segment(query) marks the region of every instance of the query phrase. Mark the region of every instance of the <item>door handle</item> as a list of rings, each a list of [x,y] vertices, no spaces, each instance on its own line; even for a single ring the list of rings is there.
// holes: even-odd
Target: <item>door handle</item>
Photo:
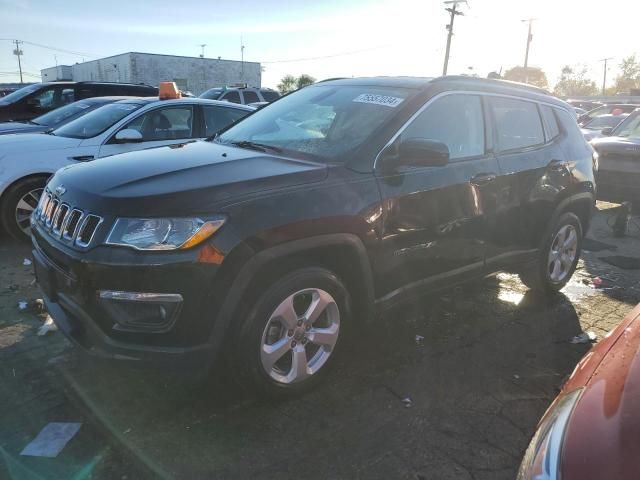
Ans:
[[[567,168],[567,163],[562,161],[557,160],[553,160],[548,164],[548,168],[553,171],[560,172],[564,172]]]
[[[79,155],[81,156],[76,156],[68,157],[72,160],[78,161],[85,162],[89,161],[94,160],[94,156],[92,155]]]
[[[497,178],[497,175],[493,173],[481,173],[471,178],[470,183],[475,186],[482,186],[487,184],[493,181]]]

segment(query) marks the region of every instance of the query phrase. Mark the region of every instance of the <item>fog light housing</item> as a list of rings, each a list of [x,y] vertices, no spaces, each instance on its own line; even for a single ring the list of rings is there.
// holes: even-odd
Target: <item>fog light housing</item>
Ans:
[[[181,310],[183,299],[180,294],[130,292],[102,290],[98,292],[98,304],[102,311],[113,321],[113,330],[131,332],[162,333],[169,331],[173,326]]]

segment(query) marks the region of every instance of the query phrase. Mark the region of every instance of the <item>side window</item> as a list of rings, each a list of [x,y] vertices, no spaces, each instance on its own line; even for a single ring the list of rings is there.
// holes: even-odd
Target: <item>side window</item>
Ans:
[[[244,92],[243,90],[244,103],[247,104],[251,103],[258,102],[260,101],[258,96],[256,92],[252,91],[249,91],[245,90]]]
[[[91,88],[85,87],[81,87],[83,88],[78,88],[76,91],[76,98],[79,99],[91,98],[92,97],[99,96],[101,95],[95,93]]]
[[[74,89],[72,88],[64,88],[61,93],[60,102],[58,106],[65,105],[69,103],[71,103],[75,101]]]
[[[543,129],[540,116],[537,107],[536,103],[507,98],[495,97],[491,97],[491,102],[498,140],[498,147],[500,151],[504,151],[529,147],[544,144],[544,138]]]
[[[270,102],[277,100],[280,96],[277,92],[270,90],[261,90],[262,97],[263,97],[265,101]]]
[[[225,93],[221,99],[219,100],[223,100],[228,101],[234,103],[241,103],[240,96],[238,91],[232,91]]]
[[[128,129],[135,129],[141,133],[144,141],[156,141],[192,138],[193,130],[192,126],[193,122],[193,111],[191,106],[185,106],[183,107],[171,107],[156,109],[140,116],[133,120],[123,128]]]
[[[540,109],[546,126],[547,137],[547,141],[554,139],[560,134],[560,131],[557,119],[554,113],[553,108],[545,105],[540,105]]]
[[[461,95],[451,94],[436,100],[419,115],[407,128],[402,134],[402,138],[421,138],[439,141],[447,145],[449,149],[451,159],[457,159],[485,155],[485,128],[481,98],[476,95]]]
[[[214,106],[203,106],[206,134],[206,136],[210,136],[244,117],[251,112],[238,109],[239,108],[229,108]]]
[[[52,88],[49,88],[41,91],[37,94],[32,97],[35,100],[39,100],[39,107],[43,109],[50,109],[55,107],[56,97],[56,87]]]

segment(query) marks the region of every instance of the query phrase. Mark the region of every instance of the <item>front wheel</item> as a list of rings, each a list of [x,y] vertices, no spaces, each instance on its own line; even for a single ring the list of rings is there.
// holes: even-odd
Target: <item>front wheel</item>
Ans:
[[[323,268],[311,267],[294,271],[273,282],[256,301],[241,328],[233,361],[240,369],[241,376],[259,390],[273,396],[288,396],[305,391],[317,384],[326,373],[335,356],[351,316],[349,295],[343,283],[331,272]]]
[[[7,189],[5,193],[1,208],[2,223],[5,231],[17,240],[26,242],[29,238],[30,232],[30,218],[32,213],[36,208],[47,181],[47,177],[32,177],[19,181]]]
[[[574,213],[564,213],[557,220],[547,236],[545,242],[540,251],[537,264],[519,274],[520,278],[525,285],[532,289],[547,292],[553,292],[558,291],[566,285],[574,273],[580,256],[583,233],[581,222]]]

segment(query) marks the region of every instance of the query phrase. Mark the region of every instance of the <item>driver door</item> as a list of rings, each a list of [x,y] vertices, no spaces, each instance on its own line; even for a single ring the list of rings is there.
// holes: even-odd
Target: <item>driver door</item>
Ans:
[[[194,105],[186,105],[182,104],[157,108],[143,113],[116,131],[100,148],[99,157],[103,157],[133,151],[168,145],[183,143],[201,136],[199,124],[195,119],[197,111]],[[142,136],[142,142],[119,143],[115,138],[118,132],[125,129],[132,129],[138,131]]]

